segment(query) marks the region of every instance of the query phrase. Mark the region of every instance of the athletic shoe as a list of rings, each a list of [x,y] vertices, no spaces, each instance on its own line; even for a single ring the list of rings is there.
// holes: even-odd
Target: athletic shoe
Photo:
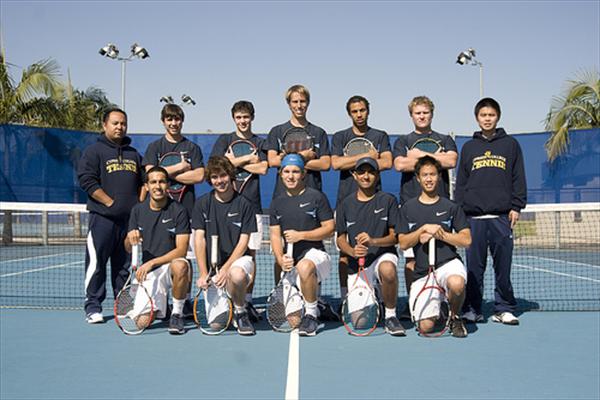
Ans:
[[[299,328],[298,327],[298,332],[300,336],[315,336],[317,332],[318,328],[318,322],[316,318],[309,314],[307,314],[302,317]]]
[[[333,308],[330,304],[323,299],[319,298],[317,304],[318,309],[319,313],[319,320],[324,321],[339,321],[341,320],[340,316]]]
[[[410,311],[409,305],[407,302],[404,307],[402,309],[400,313],[399,319],[402,320],[410,320],[412,319]]]
[[[183,334],[185,333],[185,329],[184,320],[180,314],[172,314],[170,318],[169,326],[168,331],[171,334]]]
[[[234,314],[234,320],[237,331],[240,335],[249,336],[253,335],[256,333],[254,328],[250,320],[249,314],[245,311]]]
[[[397,317],[393,316],[394,317],[386,318],[384,324],[385,328],[385,332],[388,333],[393,336],[406,336],[406,333],[404,328]]]
[[[188,298],[189,299],[186,299],[184,303],[182,315],[184,319],[193,319],[194,314],[193,305],[192,301]]]
[[[457,316],[458,317],[453,317],[450,321],[449,328],[452,335],[453,336],[458,338],[462,338],[467,337],[468,333],[464,323],[463,319]]]
[[[470,311],[463,313],[462,317],[466,322],[471,323],[483,322],[484,318],[482,314],[476,314],[474,311],[470,310]]]
[[[91,313],[87,314],[86,318],[86,322],[89,324],[93,324],[104,323],[104,319],[102,313],[98,312],[93,312],[95,313]]]
[[[510,312],[501,312],[503,313],[498,313],[492,316],[492,321],[509,325],[519,325],[519,319]]]
[[[246,301],[246,311],[251,322],[255,323],[261,320],[262,318],[260,314],[255,308],[252,303],[248,301],[247,303]]]

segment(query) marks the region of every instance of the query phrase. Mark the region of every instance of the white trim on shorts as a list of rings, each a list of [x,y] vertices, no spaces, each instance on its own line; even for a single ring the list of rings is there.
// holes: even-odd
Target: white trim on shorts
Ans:
[[[417,314],[420,320],[431,318],[439,314],[439,308],[441,296],[440,292],[433,289],[430,297],[425,293],[419,297],[419,303],[413,309],[413,305],[417,296],[425,284],[428,276],[424,276],[413,282],[410,288],[409,304],[411,315],[414,321]],[[436,276],[438,284],[448,292],[447,281],[450,276],[457,275],[461,276],[465,281],[465,287],[467,280],[467,269],[459,258],[455,258],[436,269]],[[421,310],[423,307],[423,302],[425,302],[425,309]]]
[[[259,214],[256,214],[257,232],[252,232],[249,236],[248,248],[251,250],[256,250],[256,251],[260,250],[262,242],[264,229],[263,224],[263,215]]]

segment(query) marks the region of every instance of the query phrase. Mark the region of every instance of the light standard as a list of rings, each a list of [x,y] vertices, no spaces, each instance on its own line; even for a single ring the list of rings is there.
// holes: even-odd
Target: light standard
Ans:
[[[181,101],[182,101],[181,105],[190,105],[195,106],[196,104],[195,100],[190,96],[185,94],[184,93],[181,97]],[[163,102],[167,104],[175,104],[173,97],[169,95],[170,96],[164,96],[160,98],[160,102]]]
[[[479,66],[480,78],[480,98],[483,98],[483,65],[480,61],[476,60],[476,54],[475,49],[469,48],[466,50],[461,52],[457,57],[456,63],[462,65],[469,64],[475,66]]]
[[[131,47],[130,55],[126,58],[118,56],[119,52],[118,48],[112,43],[108,43],[107,45],[103,47],[99,50],[99,54],[108,58],[117,60],[122,62],[121,77],[121,106],[124,111],[125,109],[125,101],[126,63],[133,60],[136,57],[140,59],[145,59],[149,57],[149,54],[147,50],[136,43],[134,43]]]

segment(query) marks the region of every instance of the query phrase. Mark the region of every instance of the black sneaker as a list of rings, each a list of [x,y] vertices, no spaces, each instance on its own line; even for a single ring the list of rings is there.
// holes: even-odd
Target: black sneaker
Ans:
[[[171,334],[184,334],[185,332],[185,328],[184,321],[181,315],[179,314],[172,314],[170,318],[168,332]]]
[[[322,321],[340,321],[340,315],[333,308],[330,304],[323,299],[319,298],[317,304],[318,309],[319,313],[319,319]]]
[[[410,320],[412,319],[410,311],[409,305],[407,302],[402,309],[400,313],[399,319],[402,320]]]
[[[463,338],[467,337],[468,333],[464,323],[463,319],[457,316],[456,317],[451,318],[449,327],[451,332],[452,336],[459,338]]]
[[[252,324],[250,320],[249,314],[244,311],[243,312],[234,314],[235,325],[239,334],[246,336],[250,336],[255,334],[255,329]]]
[[[406,333],[404,328],[397,317],[393,316],[394,317],[386,318],[384,324],[385,328],[385,332],[388,333],[393,336],[406,336]]]
[[[246,311],[251,322],[255,323],[259,322],[262,318],[260,314],[255,308],[252,303],[248,301],[247,303],[246,301]]]
[[[186,299],[184,303],[183,310],[182,314],[184,319],[193,319],[194,314],[193,305],[192,301],[190,299]]]
[[[300,336],[315,336],[317,332],[318,326],[318,322],[316,318],[309,314],[307,314],[302,317],[299,328],[298,327],[298,332]]]

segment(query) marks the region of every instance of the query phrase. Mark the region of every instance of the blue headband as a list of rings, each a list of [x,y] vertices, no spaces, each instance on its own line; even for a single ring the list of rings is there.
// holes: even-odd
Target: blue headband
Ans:
[[[281,168],[283,168],[290,165],[297,166],[302,170],[304,170],[304,161],[302,157],[300,155],[296,154],[288,154],[282,159],[281,164]]]

